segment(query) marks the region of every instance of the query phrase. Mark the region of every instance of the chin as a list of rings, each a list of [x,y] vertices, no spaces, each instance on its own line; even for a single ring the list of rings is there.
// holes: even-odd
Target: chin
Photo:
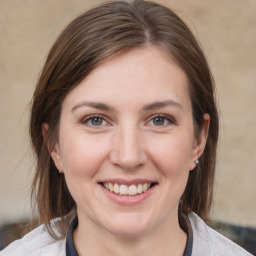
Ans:
[[[138,236],[147,233],[150,227],[149,223],[145,219],[144,217],[143,219],[140,217],[130,216],[126,214],[122,215],[124,216],[118,216],[118,218],[112,218],[110,223],[106,223],[105,228],[111,233],[116,235],[125,237]]]
[[[144,227],[136,225],[120,225],[118,226],[113,226],[108,229],[109,232],[117,236],[124,237],[135,237],[143,235],[143,234],[147,233],[148,227]]]

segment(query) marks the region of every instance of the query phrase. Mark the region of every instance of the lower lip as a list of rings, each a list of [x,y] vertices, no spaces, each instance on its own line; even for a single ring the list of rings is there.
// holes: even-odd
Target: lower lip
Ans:
[[[151,195],[154,190],[156,186],[156,185],[148,189],[146,192],[139,194],[131,196],[119,195],[109,191],[101,185],[100,185],[105,195],[112,201],[118,204],[123,205],[135,205],[139,204],[143,202]]]

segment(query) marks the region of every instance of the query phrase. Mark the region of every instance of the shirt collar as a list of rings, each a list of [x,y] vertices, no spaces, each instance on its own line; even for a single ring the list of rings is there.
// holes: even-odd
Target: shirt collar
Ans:
[[[73,238],[73,233],[76,228],[77,228],[78,223],[78,219],[76,216],[70,224],[68,229],[66,243],[66,256],[79,256],[75,248]],[[182,215],[184,222],[184,230],[187,234],[187,240],[184,256],[190,256],[192,255],[193,241],[193,233],[191,225],[189,218],[185,215]]]

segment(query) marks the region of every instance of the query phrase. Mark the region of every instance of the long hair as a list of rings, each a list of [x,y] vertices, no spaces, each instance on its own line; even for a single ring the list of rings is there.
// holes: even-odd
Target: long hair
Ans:
[[[64,237],[69,220],[75,213],[76,205],[67,187],[64,175],[60,175],[54,164],[42,135],[42,124],[49,123],[48,136],[51,148],[58,140],[58,133],[61,110],[63,101],[67,94],[74,88],[97,66],[112,57],[134,48],[143,47],[147,45],[154,45],[163,49],[171,56],[186,74],[192,107],[195,135],[198,136],[204,122],[203,115],[208,112],[211,119],[206,147],[195,170],[190,172],[187,185],[180,201],[179,211],[186,214],[193,211],[203,218],[207,219],[212,200],[214,175],[219,124],[214,92],[214,82],[203,52],[193,34],[180,18],[172,10],[151,1],[134,0],[136,1],[115,1],[106,3],[84,13],[71,22],[56,40],[49,53],[39,79],[34,93],[31,111],[30,128],[31,139],[37,162],[37,167],[32,186],[32,194],[37,204],[41,223],[48,223],[48,227],[53,236],[50,220],[57,217],[61,218],[59,223],[60,237]]]

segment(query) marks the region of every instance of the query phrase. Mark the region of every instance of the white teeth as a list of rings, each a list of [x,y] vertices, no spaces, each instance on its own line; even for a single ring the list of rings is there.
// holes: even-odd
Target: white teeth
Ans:
[[[114,194],[125,195],[133,196],[135,195],[146,192],[150,187],[151,184],[149,183],[140,184],[136,185],[135,184],[128,186],[124,184],[120,184],[120,185],[116,183],[115,184],[111,183],[103,183],[103,186],[108,190],[111,192],[116,193]]]
[[[142,187],[143,192],[146,192],[148,188],[148,187],[147,183],[144,183]]]
[[[137,190],[136,185],[132,185],[130,186],[129,187],[129,195],[136,195],[137,194]]]
[[[120,190],[120,188],[118,184],[115,184],[114,187],[114,192],[115,194],[119,194]]]
[[[137,193],[142,193],[143,192],[142,185],[143,184],[138,184],[137,191]]]
[[[120,195],[128,195],[129,192],[128,187],[127,185],[123,185],[123,183],[120,187]]]
[[[112,184],[111,183],[107,183],[110,185],[108,185],[109,189],[106,187],[108,186],[105,186],[107,189],[111,191],[112,193],[114,190],[114,188]],[[106,184],[105,182],[104,184]]]

